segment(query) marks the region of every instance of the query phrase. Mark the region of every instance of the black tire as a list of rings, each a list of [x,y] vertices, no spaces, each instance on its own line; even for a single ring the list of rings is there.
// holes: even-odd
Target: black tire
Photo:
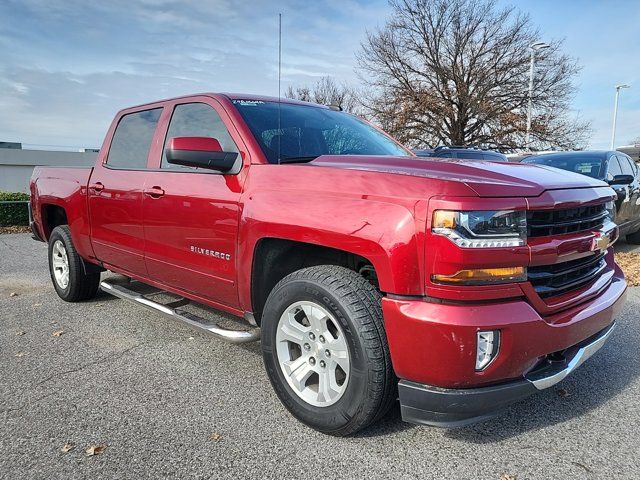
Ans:
[[[283,278],[274,288],[267,299],[262,317],[262,349],[266,370],[275,391],[286,408],[299,420],[314,429],[327,434],[342,436],[353,434],[365,428],[385,415],[397,398],[397,381],[392,368],[381,308],[381,294],[365,279],[355,272],[339,266],[324,265],[299,270]],[[343,394],[334,404],[326,406],[315,406],[307,402],[294,392],[286,380],[279,363],[276,347],[276,336],[281,316],[293,303],[307,301],[318,304],[331,313],[344,333],[349,352],[350,369],[349,378]]]
[[[629,234],[626,235],[626,239],[627,243],[636,245],[640,243],[640,230],[636,231],[636,232]]]
[[[89,299],[94,297],[98,291],[100,279],[100,273],[96,272],[86,273],[82,260],[73,244],[69,228],[66,224],[54,228],[49,239],[48,257],[50,273],[53,285],[59,297],[63,300],[69,302],[77,302]],[[59,284],[54,273],[53,260],[53,254],[54,246],[58,240],[62,243],[67,253],[69,275],[68,284],[64,287]]]

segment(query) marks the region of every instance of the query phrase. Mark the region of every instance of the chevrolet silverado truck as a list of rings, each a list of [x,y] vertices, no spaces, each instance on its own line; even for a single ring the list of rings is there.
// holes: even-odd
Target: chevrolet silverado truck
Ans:
[[[88,300],[100,289],[234,343],[260,340],[266,371],[277,396],[295,417],[316,430],[335,435],[350,435],[379,420],[398,399],[404,421],[452,428],[485,419],[518,400],[560,382],[602,346],[614,330],[614,319],[624,301],[627,285],[610,248],[619,234],[613,221],[615,192],[603,181],[545,166],[417,157],[373,125],[337,109],[296,101],[235,94],[200,94],[127,108],[115,115],[93,168],[35,168],[30,185],[33,236],[47,243],[51,279],[58,296],[69,302]],[[237,328],[192,312],[193,305],[221,310],[239,318]]]

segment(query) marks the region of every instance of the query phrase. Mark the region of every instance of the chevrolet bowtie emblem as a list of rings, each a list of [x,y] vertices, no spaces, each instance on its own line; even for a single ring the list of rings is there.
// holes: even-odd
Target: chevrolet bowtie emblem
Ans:
[[[603,251],[607,249],[611,243],[609,232],[595,232],[595,236],[592,242],[591,251]]]

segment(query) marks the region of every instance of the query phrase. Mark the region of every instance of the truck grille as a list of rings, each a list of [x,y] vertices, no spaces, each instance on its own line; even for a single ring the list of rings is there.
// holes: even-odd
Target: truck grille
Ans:
[[[579,288],[598,278],[607,266],[605,258],[605,252],[599,252],[599,253],[575,260],[551,265],[536,266],[528,268],[528,279],[540,297],[544,298],[559,295]]]
[[[603,226],[607,213],[605,204],[586,206],[567,209],[549,210],[536,210],[527,212],[527,225],[529,237],[540,237],[571,233],[597,229]]]

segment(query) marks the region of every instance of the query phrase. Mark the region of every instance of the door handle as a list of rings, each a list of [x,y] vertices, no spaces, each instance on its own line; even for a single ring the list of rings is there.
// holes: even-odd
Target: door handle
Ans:
[[[165,192],[162,188],[157,186],[154,186],[148,189],[144,189],[143,192],[146,195],[152,198],[159,198],[163,196]]]
[[[89,188],[94,191],[94,192],[99,193],[103,190],[104,190],[104,186],[101,182],[97,182],[95,183],[90,185]]]

